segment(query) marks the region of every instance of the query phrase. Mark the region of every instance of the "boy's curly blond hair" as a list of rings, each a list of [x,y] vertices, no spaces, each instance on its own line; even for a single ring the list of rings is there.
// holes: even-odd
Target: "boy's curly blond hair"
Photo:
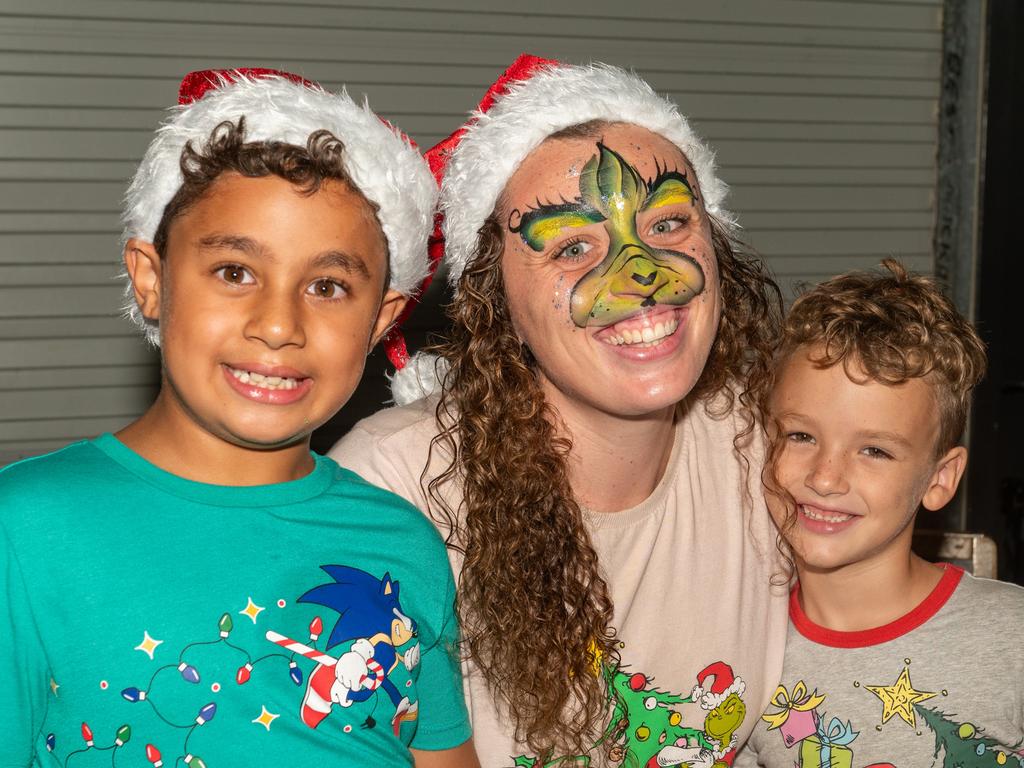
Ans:
[[[813,347],[813,361],[824,368],[840,363],[858,366],[870,379],[893,386],[914,378],[924,378],[934,393],[939,419],[939,432],[935,450],[938,457],[957,445],[964,430],[971,392],[983,377],[987,363],[984,345],[975,330],[931,278],[910,274],[894,258],[882,261],[883,272],[851,272],[821,283],[798,298],[785,319],[782,341],[776,355],[776,371],[797,348]]]

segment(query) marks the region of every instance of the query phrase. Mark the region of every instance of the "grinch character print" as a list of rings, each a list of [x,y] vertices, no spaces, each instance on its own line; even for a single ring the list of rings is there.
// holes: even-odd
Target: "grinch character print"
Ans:
[[[611,710],[609,721],[603,733],[587,755],[562,756],[542,764],[535,758],[524,756],[513,758],[515,768],[563,768],[567,766],[591,766],[594,756],[603,752],[609,763],[630,768],[656,768],[670,766],[690,766],[694,768],[722,768],[731,765],[736,746],[735,734],[745,721],[746,707],[742,699],[746,686],[727,663],[717,661],[702,669],[689,696],[663,691],[655,686],[653,678],[627,668],[602,665],[601,673],[604,679]],[[683,725],[685,705],[696,705],[703,714],[703,729]]]

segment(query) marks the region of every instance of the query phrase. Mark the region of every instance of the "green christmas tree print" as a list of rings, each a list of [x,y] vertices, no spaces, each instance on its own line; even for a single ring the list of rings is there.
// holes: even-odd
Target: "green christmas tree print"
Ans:
[[[694,703],[691,698],[657,689],[643,673],[604,666],[602,671],[611,708],[611,715],[606,729],[590,751],[591,756],[603,751],[610,763],[627,768],[643,768],[666,745],[683,745],[705,749],[710,753],[714,747],[703,731],[681,725],[683,716],[675,706]],[[536,758],[518,756],[513,763],[516,768],[570,768],[591,766],[592,757],[587,755],[562,756],[541,764]]]
[[[945,713],[938,710],[914,704],[914,709],[919,717],[923,718],[935,735],[935,749],[933,757],[943,756],[942,768],[998,768],[1003,765],[1012,768],[1024,768],[1024,755],[1021,751],[1021,743],[1009,748],[983,735],[983,730],[968,722],[958,723]]]

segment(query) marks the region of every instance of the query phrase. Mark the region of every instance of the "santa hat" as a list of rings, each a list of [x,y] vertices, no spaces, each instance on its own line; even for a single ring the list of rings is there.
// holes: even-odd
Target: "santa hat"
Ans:
[[[247,142],[281,142],[305,147],[310,134],[325,129],[343,142],[345,170],[361,193],[378,208],[377,215],[389,247],[391,288],[410,296],[423,288],[431,271],[426,242],[433,224],[438,187],[413,141],[373,113],[365,102],[359,106],[343,91],[334,94],[297,75],[261,68],[195,71],[182,79],[177,107],[157,131],[127,191],[123,216],[125,241],[132,237],[152,242],[165,208],[184,182],[179,163],[187,141],[201,147],[220,123],[245,118]],[[128,284],[128,313],[155,345],[159,341],[157,325],[144,319],[134,301]]]
[[[736,678],[731,667],[725,663],[720,661],[711,664],[699,672],[697,676],[697,684],[693,689],[691,696],[692,700],[697,701],[704,710],[711,710],[721,704],[729,695],[734,694],[741,697],[745,690],[745,682],[740,678]]]
[[[523,160],[550,135],[568,127],[595,120],[635,124],[668,139],[684,153],[694,170],[706,210],[728,225],[734,225],[734,218],[723,206],[728,187],[717,177],[713,151],[698,136],[675,104],[656,93],[649,84],[632,72],[608,64],[571,65],[523,53],[488,90],[466,124],[424,154],[441,186],[441,228],[435,233],[439,248],[443,246],[450,284],[455,285],[476,250],[479,230],[492,212],[502,191]],[[436,390],[433,361],[418,355],[413,360],[414,374],[401,376],[392,384],[395,402],[408,402]]]

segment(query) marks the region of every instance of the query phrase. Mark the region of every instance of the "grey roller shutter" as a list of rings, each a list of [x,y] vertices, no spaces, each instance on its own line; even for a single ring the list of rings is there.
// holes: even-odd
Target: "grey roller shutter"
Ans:
[[[267,0],[3,0],[0,4],[0,464],[123,425],[146,407],[156,390],[155,357],[117,314],[122,288],[117,280],[120,196],[183,72],[197,68],[259,65],[289,69],[334,87],[344,82],[427,147],[451,131],[501,69],[523,50],[572,61],[601,60],[635,68],[675,99],[719,152],[722,176],[732,185],[731,207],[739,213],[749,241],[765,255],[786,288],[895,255],[917,270],[932,270],[937,106],[941,59],[941,1],[866,2],[815,0],[658,1],[637,3],[464,0],[293,3]]]

